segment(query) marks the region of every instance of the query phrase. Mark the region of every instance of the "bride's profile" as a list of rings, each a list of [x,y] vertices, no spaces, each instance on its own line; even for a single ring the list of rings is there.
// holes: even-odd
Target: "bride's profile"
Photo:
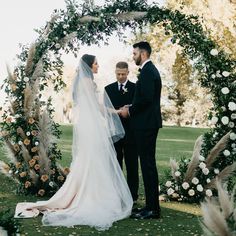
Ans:
[[[98,65],[96,57],[92,55],[84,54],[80,60],[73,86],[73,130],[72,161],[70,167],[70,172],[63,186],[47,201],[39,201],[35,203],[23,202],[16,205],[15,218],[25,218],[34,217],[43,212],[42,221],[44,225],[61,226],[88,225],[102,230],[110,228],[112,223],[129,216],[131,212],[133,201],[127,184],[117,160],[113,142],[118,140],[124,136],[124,131],[118,115],[115,111],[107,95],[103,94],[101,99],[96,88],[93,74],[97,73]]]

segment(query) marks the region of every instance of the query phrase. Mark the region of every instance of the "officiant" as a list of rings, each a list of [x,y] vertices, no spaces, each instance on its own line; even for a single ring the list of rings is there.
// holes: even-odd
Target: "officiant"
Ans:
[[[138,187],[139,183],[138,166],[138,157],[135,145],[133,133],[130,127],[130,118],[127,119],[120,117],[122,123],[125,130],[125,137],[114,144],[117,154],[117,158],[121,168],[123,169],[123,163],[124,161],[127,173],[127,182],[131,193],[133,198],[134,204],[138,198]],[[132,102],[135,90],[135,84],[128,80],[128,76],[129,72],[128,63],[124,62],[125,61],[121,61],[116,64],[115,72],[117,81],[106,86],[105,89],[115,109],[118,109],[128,104],[132,104]]]

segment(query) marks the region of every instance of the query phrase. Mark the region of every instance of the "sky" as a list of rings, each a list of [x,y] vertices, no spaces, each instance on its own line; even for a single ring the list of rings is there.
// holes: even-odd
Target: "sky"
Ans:
[[[29,44],[37,38],[37,34],[33,30],[45,25],[46,21],[48,21],[54,9],[61,9],[65,8],[64,0],[8,0],[6,1],[2,0],[0,4],[0,28],[1,32],[0,43],[0,85],[6,76],[6,64],[8,64],[12,69],[16,63],[15,55],[20,52],[19,48],[19,44]],[[107,62],[121,59],[128,56],[131,53],[116,37],[112,37],[108,45],[110,46],[98,48],[97,46],[81,48],[80,53],[92,53],[98,55],[98,59],[101,63],[100,69],[106,70],[105,66]],[[64,63],[76,64],[78,59],[73,58],[71,57],[65,57],[66,62]],[[157,3],[161,6],[163,5],[165,0],[155,0],[147,2],[153,2]],[[95,0],[95,4],[100,6],[105,2],[102,0]],[[1,100],[2,95],[0,97],[0,104]],[[82,2],[82,0],[78,0]]]

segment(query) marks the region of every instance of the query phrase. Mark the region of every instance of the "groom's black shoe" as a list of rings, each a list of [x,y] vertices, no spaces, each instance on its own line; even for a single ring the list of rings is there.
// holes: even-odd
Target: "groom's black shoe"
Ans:
[[[141,208],[133,207],[131,217],[132,219],[132,216],[136,214],[141,212],[142,211],[146,209],[145,207],[143,208]]]
[[[160,219],[160,212],[153,210],[149,210],[145,209],[141,211],[135,214],[135,213],[131,215],[131,218],[138,219]]]

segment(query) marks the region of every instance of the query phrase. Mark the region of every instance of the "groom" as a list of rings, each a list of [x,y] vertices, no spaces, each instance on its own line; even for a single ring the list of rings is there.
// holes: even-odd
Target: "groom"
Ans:
[[[162,122],[160,106],[160,100],[162,84],[159,72],[150,59],[151,52],[151,48],[148,42],[140,42],[133,45],[133,58],[137,66],[140,66],[139,71],[138,79],[136,83],[136,87],[133,101],[131,106],[124,106],[121,112],[121,116],[125,118],[130,116],[132,128],[134,129],[134,135],[138,153],[140,158],[142,174],[144,183],[146,202],[146,206],[143,208],[136,211],[132,214],[132,218],[141,219],[160,218],[159,191],[159,183],[155,157],[156,145],[156,141],[159,129],[162,127]]]

